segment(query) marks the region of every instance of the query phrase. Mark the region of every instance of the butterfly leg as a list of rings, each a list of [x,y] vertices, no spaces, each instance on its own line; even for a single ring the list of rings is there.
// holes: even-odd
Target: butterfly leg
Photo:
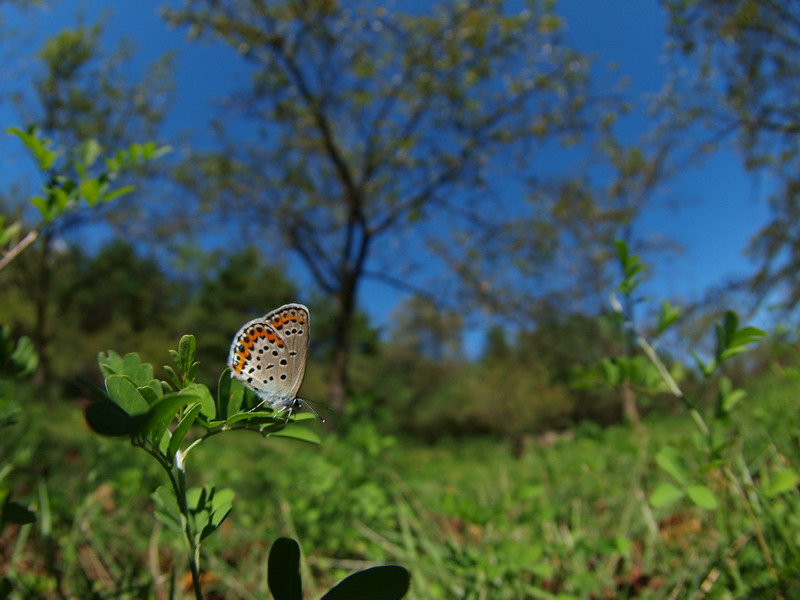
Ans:
[[[268,403],[268,399],[261,399],[259,403],[253,407],[247,410],[246,412],[253,412],[255,411],[265,404]]]

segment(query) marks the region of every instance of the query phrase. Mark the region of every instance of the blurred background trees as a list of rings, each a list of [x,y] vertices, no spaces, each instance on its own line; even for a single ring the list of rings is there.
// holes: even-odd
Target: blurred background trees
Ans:
[[[607,319],[610,284],[619,278],[612,240],[653,252],[674,248],[669,239],[656,244],[639,236],[637,221],[680,168],[734,138],[746,167],[779,175],[773,198],[774,219],[751,245],[760,266],[749,281],[757,295],[772,298],[782,284],[796,297],[796,135],[793,6],[767,2],[664,2],[675,71],[651,107],[650,129],[640,136],[620,135],[621,120],[650,101],[598,82],[598,65],[564,41],[566,23],[555,3],[472,0],[407,8],[331,0],[230,1],[188,0],[165,7],[165,21],[193,40],[239,56],[248,79],[226,97],[209,137],[186,132],[182,149],[160,165],[136,168],[126,175],[140,191],[97,211],[77,210],[44,228],[36,247],[1,273],[3,321],[32,337],[40,354],[38,385],[70,389],[72,374],[92,375],[98,349],[135,349],[152,361],[184,331],[196,332],[203,377],[212,385],[226,358],[231,337],[241,323],[288,301],[304,301],[313,309],[314,339],[305,395],[328,401],[349,417],[366,416],[391,428],[431,438],[442,433],[515,435],[590,420],[606,425],[624,417],[620,399],[610,391],[575,388],[574,373],[605,356],[626,353],[625,333]],[[108,153],[140,140],[167,141],[164,129],[174,91],[171,54],[150,65],[138,64],[132,43],[109,43],[101,21],[61,30],[39,47],[32,85],[14,93],[16,115],[65,150],[95,139]],[[370,322],[366,283],[390,286],[400,301],[386,324]],[[3,186],[2,212],[31,219],[20,207],[24,193],[10,185]],[[555,148],[572,167],[557,171],[543,156]]]
[[[684,130],[695,127],[704,131],[693,143],[685,145],[684,150],[693,158],[713,153],[732,141],[741,154],[743,167],[762,176],[762,184],[769,193],[773,218],[753,237],[749,252],[759,267],[749,280],[747,289],[758,302],[772,302],[776,288],[788,292],[781,306],[792,311],[800,299],[800,289],[798,285],[800,234],[798,223],[800,215],[798,153],[800,137],[800,7],[794,2],[743,0],[708,1],[661,0],[669,17],[668,28],[674,76],[665,94],[665,105],[669,113],[668,126]],[[687,71],[685,64],[695,67]]]
[[[414,269],[420,257],[397,249],[408,243],[423,247],[431,232],[424,227],[435,219],[462,219],[465,206],[450,199],[462,189],[471,194],[488,186],[489,167],[499,157],[562,137],[574,138],[594,127],[586,60],[560,41],[560,20],[549,6],[534,3],[529,11],[506,14],[503,2],[444,3],[418,15],[364,2],[294,1],[271,3],[240,1],[225,3],[196,0],[166,14],[170,23],[190,28],[193,37],[222,39],[252,65],[252,86],[238,95],[237,106],[255,134],[252,138],[231,137],[221,125],[221,150],[196,155],[183,164],[178,176],[216,216],[247,222],[247,237],[289,249],[304,264],[316,285],[335,307],[334,345],[328,395],[333,406],[343,409],[347,392],[353,321],[363,280],[371,276],[394,282],[406,281],[402,269]],[[483,200],[468,209],[478,213],[488,210]]]

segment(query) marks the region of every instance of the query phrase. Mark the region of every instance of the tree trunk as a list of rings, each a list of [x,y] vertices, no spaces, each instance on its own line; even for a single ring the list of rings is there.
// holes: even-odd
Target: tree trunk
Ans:
[[[48,313],[52,276],[51,263],[52,259],[51,252],[52,234],[48,231],[40,237],[41,249],[38,264],[38,272],[34,275],[35,287],[34,295],[35,319],[31,336],[34,345],[39,357],[39,365],[33,376],[33,383],[36,388],[42,388],[46,382],[50,380],[49,332]]]
[[[642,426],[637,404],[636,394],[630,382],[626,380],[622,385],[621,392],[623,407],[623,411],[626,419],[637,431],[641,430]]]
[[[341,414],[345,407],[349,390],[348,366],[352,335],[352,327],[355,308],[356,280],[348,276],[338,296],[339,308],[334,333],[334,347],[329,384],[329,401],[333,408]]]

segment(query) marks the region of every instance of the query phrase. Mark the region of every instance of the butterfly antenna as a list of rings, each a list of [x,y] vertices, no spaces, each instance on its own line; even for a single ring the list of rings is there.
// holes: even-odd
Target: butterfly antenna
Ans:
[[[309,400],[304,400],[303,403],[320,421],[324,423],[326,421],[325,420],[314,408]]]

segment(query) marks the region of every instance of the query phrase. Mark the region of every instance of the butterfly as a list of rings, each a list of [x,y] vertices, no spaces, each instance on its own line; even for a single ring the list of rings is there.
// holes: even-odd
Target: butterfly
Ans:
[[[241,381],[262,400],[255,408],[267,402],[277,412],[288,411],[287,419],[295,411],[300,410],[305,404],[296,396],[304,379],[310,334],[310,318],[308,308],[301,304],[286,304],[259,318],[249,321],[235,334],[229,353],[228,362],[232,377]]]

